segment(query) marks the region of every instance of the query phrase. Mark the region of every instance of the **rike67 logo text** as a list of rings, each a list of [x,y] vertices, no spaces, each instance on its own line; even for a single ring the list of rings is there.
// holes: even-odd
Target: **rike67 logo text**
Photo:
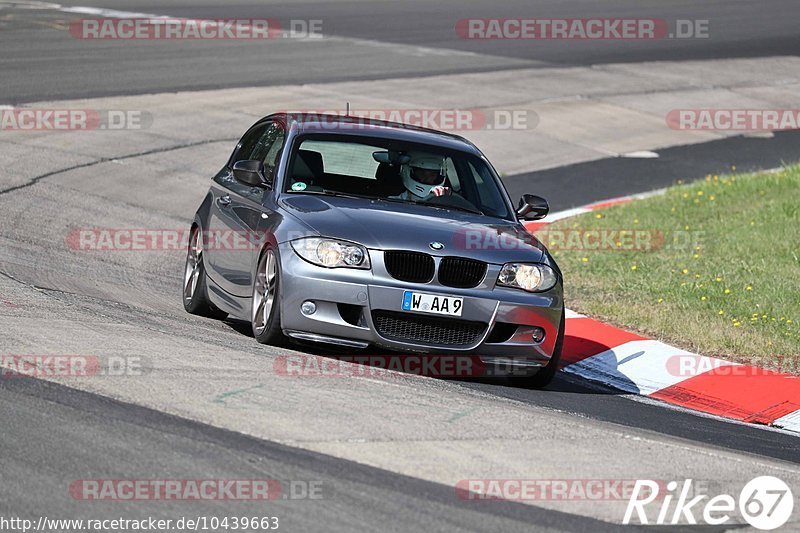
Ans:
[[[664,484],[649,480],[637,480],[624,515],[623,524],[639,523],[644,524],[670,525],[703,523],[710,525],[736,524],[742,522],[736,518],[737,512],[752,527],[762,530],[773,530],[785,524],[791,516],[794,503],[792,492],[786,483],[776,477],[768,476],[760,476],[748,482],[738,495],[738,500],[729,494],[721,494],[711,497],[707,494],[696,494],[693,488],[693,479],[686,479],[681,486],[676,480],[666,484],[666,491],[661,490]],[[657,517],[652,515],[657,510]]]

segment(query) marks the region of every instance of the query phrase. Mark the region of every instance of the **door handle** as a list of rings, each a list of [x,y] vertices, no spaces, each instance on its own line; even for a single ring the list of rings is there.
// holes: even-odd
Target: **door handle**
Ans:
[[[218,198],[217,201],[221,206],[227,206],[231,204],[231,199],[229,195],[225,195],[223,196]]]

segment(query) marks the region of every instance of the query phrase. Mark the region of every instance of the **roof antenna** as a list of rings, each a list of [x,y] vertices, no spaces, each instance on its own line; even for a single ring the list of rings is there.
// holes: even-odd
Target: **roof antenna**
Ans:
[[[349,102],[346,102],[346,116],[350,117],[350,106]]]

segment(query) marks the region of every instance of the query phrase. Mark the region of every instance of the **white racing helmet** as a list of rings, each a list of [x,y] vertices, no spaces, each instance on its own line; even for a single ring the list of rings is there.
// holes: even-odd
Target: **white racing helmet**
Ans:
[[[402,177],[405,188],[413,195],[422,198],[429,196],[435,187],[443,185],[446,177],[446,173],[444,167],[444,157],[419,153],[412,155],[410,161],[402,166]]]

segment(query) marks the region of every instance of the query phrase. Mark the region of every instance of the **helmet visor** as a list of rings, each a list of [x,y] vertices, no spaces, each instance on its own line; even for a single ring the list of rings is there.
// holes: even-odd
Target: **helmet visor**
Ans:
[[[439,170],[429,169],[417,167],[411,167],[413,179],[426,185],[438,185],[442,180]]]

